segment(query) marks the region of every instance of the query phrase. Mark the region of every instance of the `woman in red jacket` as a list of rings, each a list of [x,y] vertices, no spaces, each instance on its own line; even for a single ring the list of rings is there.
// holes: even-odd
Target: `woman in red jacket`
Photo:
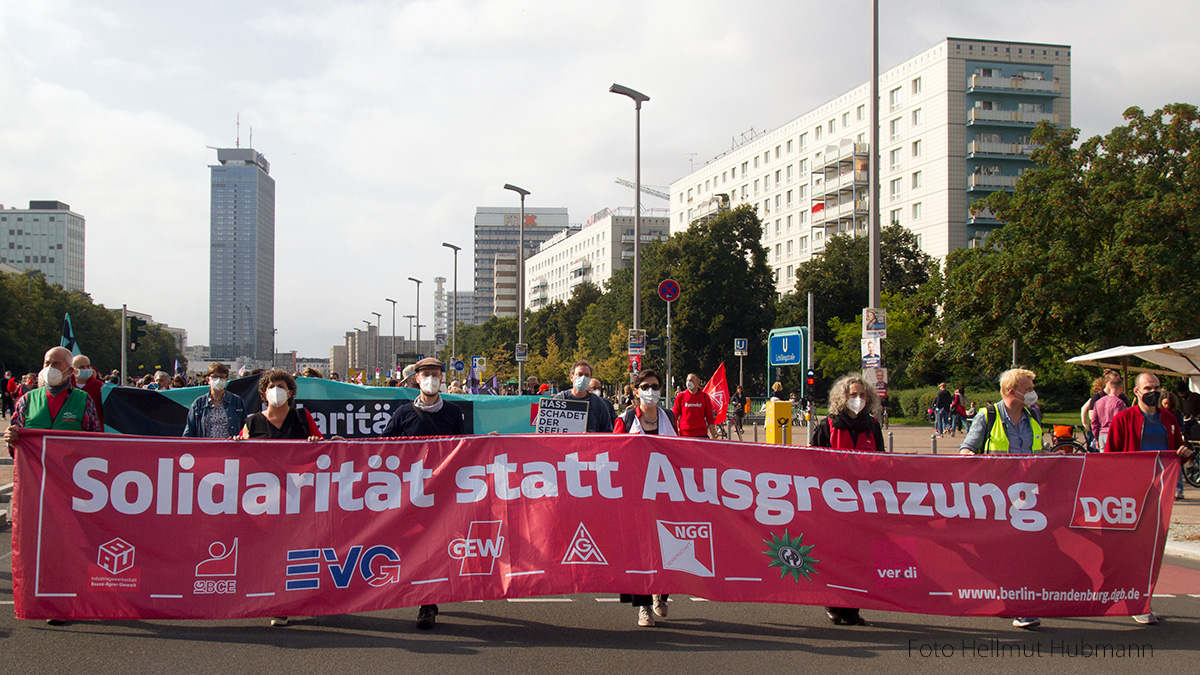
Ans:
[[[850,374],[842,377],[832,385],[829,396],[829,416],[815,426],[813,436],[813,447],[819,447],[870,452],[884,452],[882,431],[877,419],[881,412],[880,402],[873,385],[869,384],[858,374]],[[827,616],[834,625],[866,625],[857,608],[826,607]]]

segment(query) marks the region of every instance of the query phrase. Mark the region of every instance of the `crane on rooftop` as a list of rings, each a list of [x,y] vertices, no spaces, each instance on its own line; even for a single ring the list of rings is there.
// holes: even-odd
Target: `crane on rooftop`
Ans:
[[[641,192],[651,196],[657,197],[670,202],[670,197],[668,193],[643,185],[641,187]],[[635,183],[618,177],[615,182],[631,189],[636,189]]]

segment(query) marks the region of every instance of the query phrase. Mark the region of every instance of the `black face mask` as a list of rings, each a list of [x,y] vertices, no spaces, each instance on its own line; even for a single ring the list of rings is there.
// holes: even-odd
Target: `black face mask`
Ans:
[[[1149,392],[1144,392],[1141,397],[1143,403],[1150,407],[1157,407],[1161,397],[1161,392],[1157,391],[1151,391]]]

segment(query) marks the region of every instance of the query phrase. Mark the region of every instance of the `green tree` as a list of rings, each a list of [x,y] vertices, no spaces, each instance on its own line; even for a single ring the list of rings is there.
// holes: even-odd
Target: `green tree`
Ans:
[[[1136,106],[1125,111],[1126,124],[1075,146],[1078,130],[1059,130],[1044,122],[1034,132],[1033,141],[1042,146],[1031,155],[1036,167],[1023,173],[1013,193],[997,192],[975,207],[990,209],[1005,225],[988,236],[986,247],[953,252],[947,259],[944,310],[935,335],[938,347],[928,351],[937,359],[962,370],[995,374],[1010,361],[1012,340],[1016,339],[1021,362],[1068,376],[1084,377],[1081,372],[1064,369],[1062,362],[1073,355],[1118,345],[1169,341],[1193,337],[1200,304],[1200,286],[1191,281],[1200,261],[1200,117],[1195,106],[1176,102],[1148,115]]]

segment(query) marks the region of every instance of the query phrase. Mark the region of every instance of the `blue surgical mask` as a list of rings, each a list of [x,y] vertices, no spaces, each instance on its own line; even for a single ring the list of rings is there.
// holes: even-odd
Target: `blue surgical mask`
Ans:
[[[588,391],[590,384],[591,376],[584,375],[580,375],[574,378],[573,383],[574,389],[577,391]]]

